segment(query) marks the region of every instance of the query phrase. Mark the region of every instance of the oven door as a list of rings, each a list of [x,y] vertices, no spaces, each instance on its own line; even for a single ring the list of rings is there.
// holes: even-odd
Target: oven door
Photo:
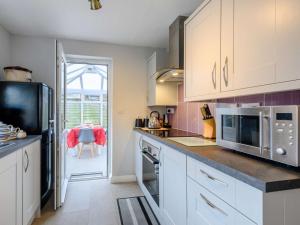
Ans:
[[[153,156],[148,153],[144,151],[142,155],[143,167],[143,183],[145,187],[152,197],[155,202],[156,202],[157,206],[159,206],[159,161],[153,157]]]
[[[223,108],[217,109],[217,141],[218,145],[253,155],[262,157],[266,158],[270,158],[270,107],[259,107],[257,108]]]

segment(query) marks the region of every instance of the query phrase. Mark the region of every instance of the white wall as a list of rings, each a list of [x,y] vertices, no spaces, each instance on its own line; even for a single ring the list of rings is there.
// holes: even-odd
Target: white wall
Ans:
[[[49,38],[36,37],[15,35],[11,35],[11,64],[17,66],[21,66],[29,69],[33,71],[32,77],[34,81],[46,83],[48,85],[53,88],[55,87],[55,57],[56,52],[55,43],[55,39]]]
[[[113,137],[112,176],[114,177],[130,175],[134,175],[134,145],[133,132],[134,120],[139,116],[145,116],[147,112],[146,100],[147,88],[147,83],[146,79],[147,67],[146,61],[150,57],[154,50],[150,48],[124,46],[109,44],[77,41],[65,40],[61,40],[66,54],[91,56],[102,57],[107,57],[113,59],[113,133]]]
[[[3,79],[3,67],[10,66],[11,58],[11,52],[10,50],[11,46],[10,35],[0,24],[0,79]]]

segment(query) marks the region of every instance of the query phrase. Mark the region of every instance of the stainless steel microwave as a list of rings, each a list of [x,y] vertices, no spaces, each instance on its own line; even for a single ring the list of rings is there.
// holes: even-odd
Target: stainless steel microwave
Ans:
[[[300,166],[299,151],[299,146],[298,142],[299,138],[299,106],[292,105],[294,106],[281,106],[259,107],[252,107],[246,108],[242,107],[226,108],[217,108],[216,112],[217,126],[217,144],[220,146],[267,159],[298,167]]]

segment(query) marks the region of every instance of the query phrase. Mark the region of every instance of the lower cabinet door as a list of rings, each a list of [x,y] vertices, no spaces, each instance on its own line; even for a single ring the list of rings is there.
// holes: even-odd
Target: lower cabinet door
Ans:
[[[160,179],[162,190],[160,197],[162,198],[162,205],[160,206],[163,218],[164,225],[186,225],[186,155],[165,146],[162,149],[162,155],[160,159],[162,164],[162,171],[160,169],[160,173],[162,172],[162,175]]]
[[[22,198],[21,194],[21,189],[18,188],[22,186],[21,181],[22,181],[21,172],[19,167],[22,161],[18,163],[18,154],[19,153],[15,152],[5,157],[0,159],[0,225],[21,225],[22,221],[22,208],[21,204]]]
[[[143,184],[142,183],[142,150],[142,135],[137,132],[135,132],[135,145],[134,149],[135,153],[135,168],[136,178],[139,185]]]
[[[40,146],[39,141],[23,148],[23,225],[29,225],[32,220],[39,205],[40,197],[39,199],[40,194],[39,185],[40,168],[39,164],[40,160]]]
[[[187,183],[187,191],[188,221],[188,225],[256,225],[254,223],[243,216],[237,211],[217,197],[198,184],[190,178],[188,178]]]

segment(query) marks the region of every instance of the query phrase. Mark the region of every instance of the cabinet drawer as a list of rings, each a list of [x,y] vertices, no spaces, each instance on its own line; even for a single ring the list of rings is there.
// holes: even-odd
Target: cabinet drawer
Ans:
[[[252,221],[245,217],[233,208],[211,193],[204,188],[199,185],[194,181],[188,177],[187,181],[188,209],[188,225],[212,225],[210,224],[219,225],[256,225]]]
[[[189,157],[188,156],[187,165],[187,172],[188,176],[207,189],[228,203],[233,206],[235,205],[235,179],[227,175],[196,160]]]

